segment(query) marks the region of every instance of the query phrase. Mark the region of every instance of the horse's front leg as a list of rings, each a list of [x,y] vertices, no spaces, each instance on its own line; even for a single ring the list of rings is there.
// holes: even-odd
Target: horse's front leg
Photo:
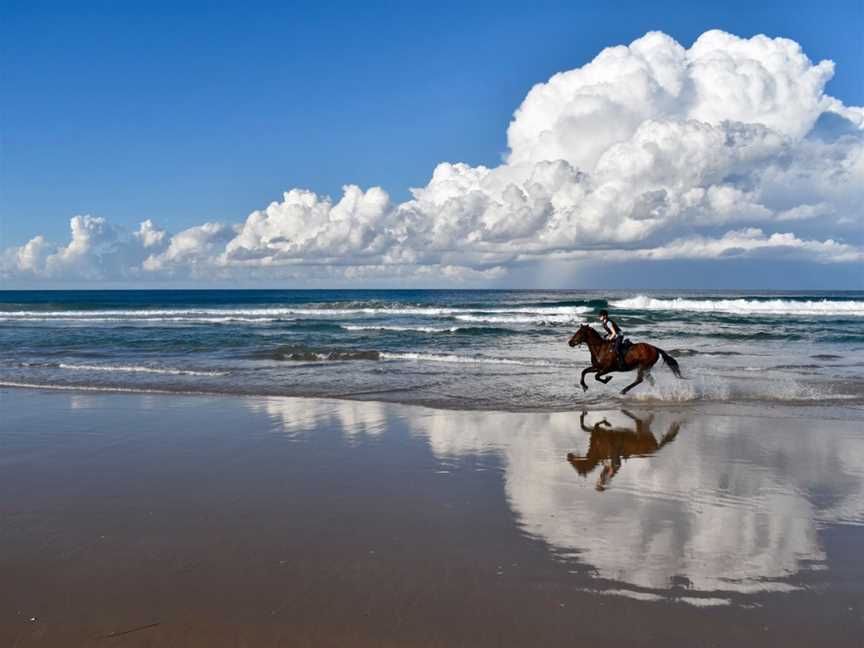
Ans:
[[[637,379],[631,384],[624,388],[620,393],[623,395],[627,393],[628,391],[642,382],[644,378],[644,369],[640,367],[638,371]]]
[[[606,384],[614,377],[606,374],[611,373],[608,371],[599,371],[595,376],[595,380],[604,384]],[[605,375],[605,379],[604,378]]]
[[[597,372],[597,370],[594,366],[590,366],[582,371],[581,376],[580,383],[583,391],[587,391],[588,387],[585,382],[585,378],[587,374],[593,372]]]

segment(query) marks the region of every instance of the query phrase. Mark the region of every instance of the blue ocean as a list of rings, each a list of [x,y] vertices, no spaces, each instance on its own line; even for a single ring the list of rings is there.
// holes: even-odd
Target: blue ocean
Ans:
[[[163,291],[0,291],[0,385],[89,390],[315,396],[416,403],[448,408],[553,411],[630,402],[747,401],[864,405],[864,292],[773,293],[414,290],[175,290]],[[583,321],[600,328],[595,314],[606,307],[631,340],[654,343],[676,357],[687,380],[677,380],[662,363],[655,368],[656,385],[643,384],[625,397],[618,393],[634,374],[616,376],[607,386],[591,380],[585,394],[577,385],[579,371],[590,363],[585,348],[570,349],[566,341]]]

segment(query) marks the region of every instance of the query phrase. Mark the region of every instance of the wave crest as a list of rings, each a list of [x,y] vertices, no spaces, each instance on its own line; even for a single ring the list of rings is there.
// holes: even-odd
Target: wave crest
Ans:
[[[215,309],[197,308],[175,309],[75,310],[41,311],[37,310],[0,311],[0,320],[12,321],[95,320],[145,320],[149,321],[195,319],[217,321],[222,319],[251,320],[262,318],[277,318],[297,316],[329,317],[334,316],[404,316],[447,317],[475,313],[482,313],[497,316],[512,314],[525,316],[527,322],[544,317],[572,317],[591,311],[589,307],[571,306],[536,306],[532,307],[499,307],[483,308],[461,307],[364,307],[342,308],[310,307],[284,307],[241,309]]]
[[[147,373],[167,375],[213,376],[227,376],[229,372],[197,370],[163,367],[154,367],[139,365],[105,365],[71,364],[61,363],[54,366],[61,369],[68,370],[99,372],[126,373]]]
[[[497,358],[485,356],[464,356],[453,354],[438,354],[405,352],[401,353],[381,352],[379,357],[383,360],[394,360],[428,362],[437,362],[467,364],[488,364],[539,367],[568,367],[572,365],[544,360],[529,360],[505,358]]]
[[[728,313],[742,315],[798,315],[829,316],[864,316],[864,301],[833,301],[828,299],[799,301],[784,299],[696,299],[676,298],[672,299],[654,298],[640,295],[636,297],[613,301],[610,305],[615,308],[629,310],[660,310]]]

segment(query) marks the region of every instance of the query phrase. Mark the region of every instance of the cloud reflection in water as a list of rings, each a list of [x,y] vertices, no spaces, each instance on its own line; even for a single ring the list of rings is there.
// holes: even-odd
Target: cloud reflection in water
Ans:
[[[339,425],[347,438],[383,434],[395,419],[428,444],[435,457],[451,466],[476,455],[494,455],[500,462],[506,501],[523,532],[546,543],[558,556],[584,564],[607,592],[643,597],[670,596],[698,604],[725,602],[722,596],[763,591],[784,591],[798,588],[796,577],[809,570],[826,568],[827,557],[818,532],[823,526],[840,523],[864,524],[864,438],[857,432],[859,421],[809,418],[711,415],[690,408],[684,415],[666,410],[650,413],[604,411],[589,413],[517,413],[434,410],[376,403],[276,398],[252,402],[292,434],[312,433],[317,425]]]

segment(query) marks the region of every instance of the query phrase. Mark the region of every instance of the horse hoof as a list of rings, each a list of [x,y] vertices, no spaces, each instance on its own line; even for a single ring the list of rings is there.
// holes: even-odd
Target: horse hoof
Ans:
[[[625,395],[627,394],[627,390],[625,389],[626,390],[621,390],[620,395]]]
[[[582,386],[583,392],[586,392],[588,390],[587,386],[582,385],[584,386]]]

